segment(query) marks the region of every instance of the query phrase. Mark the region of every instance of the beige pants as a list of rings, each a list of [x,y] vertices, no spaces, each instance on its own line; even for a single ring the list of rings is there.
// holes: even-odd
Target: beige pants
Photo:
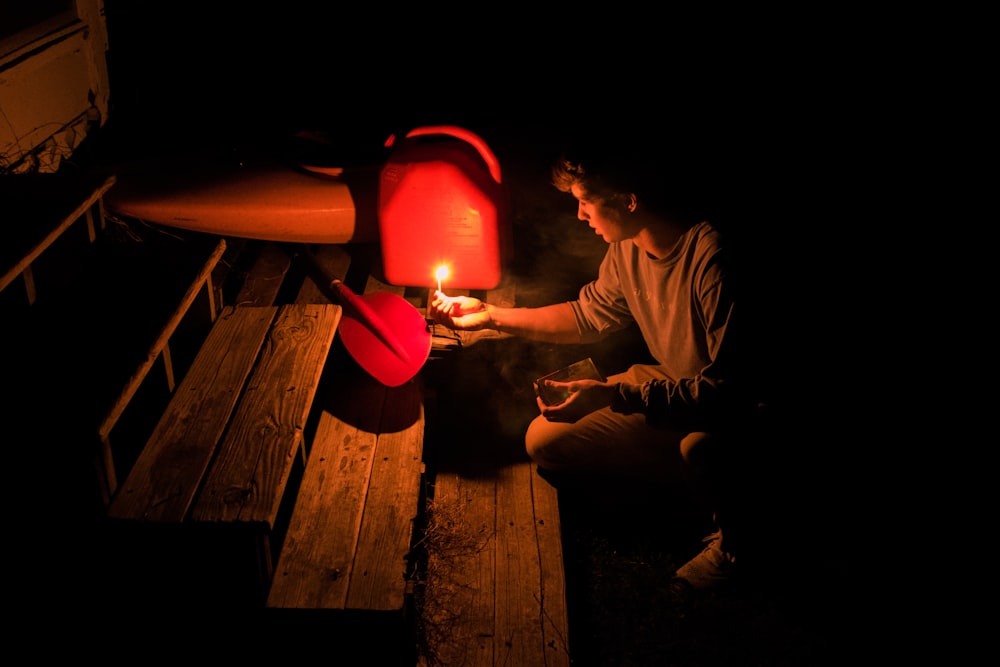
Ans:
[[[686,461],[690,451],[706,438],[705,434],[673,431],[648,426],[644,414],[624,415],[602,408],[573,423],[550,422],[540,415],[531,422],[524,437],[528,455],[542,468],[557,471],[623,475],[677,482],[691,483],[693,473]],[[634,365],[627,371],[607,378],[613,382],[639,383],[665,377],[656,366]]]

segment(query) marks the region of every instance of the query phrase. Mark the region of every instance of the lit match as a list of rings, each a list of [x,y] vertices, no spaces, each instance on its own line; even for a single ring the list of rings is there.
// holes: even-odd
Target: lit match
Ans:
[[[447,266],[442,264],[435,269],[435,274],[437,281],[437,288],[440,293],[442,286],[442,280],[448,277],[449,273],[449,270]]]

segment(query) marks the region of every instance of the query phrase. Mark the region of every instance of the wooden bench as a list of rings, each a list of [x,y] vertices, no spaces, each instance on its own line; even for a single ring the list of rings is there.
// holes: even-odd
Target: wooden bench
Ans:
[[[424,449],[436,443],[426,443],[425,401],[435,402],[434,376],[423,373],[402,387],[386,389],[347,361],[327,367],[328,390],[316,404],[322,411],[266,606],[273,610],[321,610],[385,615],[378,627],[393,628],[392,619],[407,618],[423,659],[437,660],[434,664],[478,664],[569,665],[568,615],[557,492],[524,457],[472,453],[476,463],[470,467],[439,451],[429,470]],[[364,291],[389,290],[407,298],[416,308],[426,308],[430,288],[390,286],[377,279],[377,264],[366,276]],[[328,275],[342,278],[350,259],[342,248],[321,247]],[[513,305],[514,287],[507,285],[480,295],[499,305]],[[442,333],[444,339],[457,338],[459,346],[497,335]],[[324,299],[314,292],[316,282],[307,282],[299,300]],[[461,435],[467,456],[481,434]],[[436,364],[436,356],[454,353],[436,349],[428,363]],[[459,350],[452,363],[462,364]],[[331,627],[345,617],[330,618]],[[448,533],[443,546],[439,533]]]
[[[4,325],[0,343],[12,360],[4,377],[13,423],[42,425],[42,436],[59,447],[49,453],[83,491],[93,494],[100,505],[107,504],[116,489],[119,473],[130,465],[130,452],[112,443],[112,433],[127,414],[136,415],[127,428],[137,428],[146,404],[156,404],[174,389],[174,365],[170,344],[179,336],[183,338],[215,319],[216,299],[212,276],[227,246],[223,238],[194,234],[166,234],[153,228],[131,229],[106,222],[102,199],[115,182],[114,176],[69,171],[52,174],[5,176],[0,179],[5,214],[10,222],[0,254],[1,286],[6,288],[21,278],[25,292],[19,299],[11,289],[3,292]],[[158,393],[145,380],[160,361],[165,379]],[[51,414],[53,399],[64,395],[57,417]],[[92,481],[96,460],[97,484]],[[90,507],[79,496],[75,502]],[[135,401],[142,389],[144,401]],[[78,479],[86,471],[87,481]]]
[[[296,460],[305,461],[305,429],[341,313],[339,305],[288,304],[283,306],[225,306],[108,511],[110,519],[151,524],[217,526],[243,542],[254,541],[261,588],[266,591],[273,572],[273,535]]]
[[[465,435],[461,448],[477,462],[469,468],[426,437],[442,438],[441,429],[428,430],[426,403],[435,403],[438,353],[461,365],[461,351],[432,352],[431,369],[401,387],[389,388],[374,381],[335,343],[331,348],[313,400],[302,471],[287,482],[286,498],[292,502],[285,526],[265,520],[258,535],[271,535],[270,548],[261,544],[263,577],[267,576],[266,557],[278,552],[264,603],[264,628],[292,632],[297,646],[326,645],[331,641],[379,642],[379,647],[365,645],[370,654],[389,643],[419,644],[422,658],[436,664],[569,664],[567,599],[556,491],[524,457],[479,457]],[[154,474],[140,461],[110,510],[114,516],[161,516],[171,506],[174,525],[210,527],[234,522],[236,514],[216,513],[216,523],[196,520],[205,492],[170,495],[167,483],[184,468],[201,469],[206,456],[190,456],[177,436],[172,453],[153,456],[155,441],[146,444],[150,463],[162,472]],[[212,341],[229,327],[249,329],[230,320],[233,313],[275,308],[302,268],[288,259],[294,248],[265,245],[233,308],[225,308],[202,350],[217,370],[223,347],[235,355],[247,344]],[[363,249],[320,245],[313,256],[325,273],[302,281],[289,307],[332,307],[322,284],[333,278],[342,279],[356,291],[391,290],[424,309],[429,289],[396,287],[380,282]],[[495,303],[513,303],[513,292],[507,287],[483,295]],[[197,361],[176,391],[180,397],[201,371]],[[159,487],[160,491],[137,505],[131,496]],[[442,523],[447,524],[448,544],[434,543]],[[425,456],[428,446],[436,453],[430,467]]]
[[[319,405],[318,424],[267,602],[270,609],[360,610],[403,614],[406,603],[408,563],[415,520],[419,511],[424,425],[422,393],[418,378],[395,388],[379,384],[344,354],[327,367],[327,389]],[[357,283],[347,276],[352,260],[346,251],[336,246],[322,246],[312,259],[322,275],[305,283],[297,301],[327,300],[321,286],[334,278]],[[404,292],[371,278],[367,265],[354,269],[364,275],[365,285],[360,291],[389,290]]]
[[[345,615],[328,617],[330,629],[361,612],[380,628],[397,628],[392,619],[406,618],[423,657],[439,660],[439,664],[569,664],[567,599],[556,491],[525,458],[480,456],[471,469],[444,455],[426,469],[426,426],[425,401],[435,402],[435,390],[423,372],[403,387],[387,388],[374,381],[347,359],[332,357],[324,376],[317,427],[267,601],[269,611],[341,612]],[[340,247],[324,246],[316,258],[325,270],[325,277],[304,283],[297,301],[326,301],[317,284],[332,277],[344,279],[349,268],[356,270],[355,283],[363,276],[364,291],[389,290],[407,298],[416,308],[426,308],[429,288],[390,286],[378,280],[377,260],[372,268]],[[494,303],[513,305],[513,287],[505,286],[482,295]],[[449,545],[442,549],[434,536],[446,521]],[[458,346],[470,344],[470,336],[448,332],[443,338],[456,338]],[[428,364],[437,364],[436,356],[452,352],[436,350]],[[364,631],[351,624],[360,639]]]

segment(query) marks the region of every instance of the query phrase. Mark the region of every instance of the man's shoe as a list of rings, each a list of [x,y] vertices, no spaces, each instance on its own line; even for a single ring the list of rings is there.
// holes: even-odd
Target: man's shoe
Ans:
[[[723,550],[723,542],[721,529],[704,538],[706,545],[700,553],[678,569],[675,574],[676,578],[684,581],[687,585],[696,590],[706,590],[717,589],[731,580],[736,561],[735,556]]]

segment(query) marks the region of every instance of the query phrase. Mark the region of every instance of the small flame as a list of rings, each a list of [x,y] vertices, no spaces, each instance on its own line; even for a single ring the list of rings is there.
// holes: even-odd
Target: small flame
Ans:
[[[437,291],[440,292],[442,288],[441,284],[443,279],[447,278],[449,274],[449,270],[447,265],[442,264],[437,267],[435,271],[435,275],[437,279]]]

